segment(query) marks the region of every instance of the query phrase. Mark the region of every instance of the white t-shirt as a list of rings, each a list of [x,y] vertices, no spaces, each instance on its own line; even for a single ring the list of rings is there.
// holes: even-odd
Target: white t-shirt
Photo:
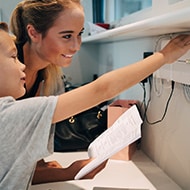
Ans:
[[[0,98],[0,190],[25,190],[29,188],[31,184],[32,175],[36,165],[37,161],[49,155],[53,152],[54,127],[55,126],[51,124],[52,118],[57,101],[57,96],[52,96],[48,97],[42,97],[30,98],[22,100],[16,101],[11,97]]]

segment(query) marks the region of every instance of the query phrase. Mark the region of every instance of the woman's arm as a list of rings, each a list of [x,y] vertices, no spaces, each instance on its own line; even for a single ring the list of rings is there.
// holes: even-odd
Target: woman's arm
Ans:
[[[47,163],[40,161],[37,166],[38,166],[35,171],[33,178],[32,184],[38,184],[54,182],[58,182],[70,180],[73,180],[75,176],[79,171],[79,170],[91,161],[93,160],[91,159],[87,159],[85,160],[80,160],[73,162],[70,166],[66,168],[62,168],[56,161]],[[90,173],[83,177],[83,179],[93,179],[95,175],[101,171],[105,166],[107,162],[108,161],[105,161]]]
[[[116,70],[107,73],[101,76],[96,80],[86,85],[59,96],[53,119],[53,123],[63,120],[71,116],[83,111],[100,103],[101,102],[108,100],[116,96],[123,91],[134,85],[151,74],[165,64],[174,62],[176,60],[188,51],[190,47],[190,35],[180,35],[172,40],[159,52],[157,52],[143,60]]]

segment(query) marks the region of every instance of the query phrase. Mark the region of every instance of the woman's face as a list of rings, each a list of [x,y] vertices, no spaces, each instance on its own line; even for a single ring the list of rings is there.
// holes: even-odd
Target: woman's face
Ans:
[[[15,98],[18,98],[24,95],[25,91],[24,85],[25,83],[25,72],[24,74],[25,65],[20,62],[17,58],[17,50],[13,41],[11,37],[5,32],[1,30],[0,31],[0,97],[7,96],[11,96]]]
[[[40,40],[37,46],[36,45],[37,49],[38,56],[45,61],[55,64],[59,66],[65,67],[69,66],[72,60],[73,55],[80,49],[81,43],[81,35],[83,32],[84,28],[84,13],[82,9],[80,8],[73,8],[71,9],[65,9],[59,16],[56,20],[54,24],[48,31],[45,37]]]

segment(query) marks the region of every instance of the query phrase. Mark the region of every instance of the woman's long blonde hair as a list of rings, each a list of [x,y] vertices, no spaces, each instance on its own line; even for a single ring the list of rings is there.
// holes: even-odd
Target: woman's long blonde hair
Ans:
[[[27,42],[31,43],[31,41],[26,28],[28,24],[32,24],[36,31],[42,34],[42,37],[45,37],[47,32],[53,25],[55,21],[59,16],[59,15],[64,9],[69,8],[75,6],[79,6],[82,8],[80,0],[25,0],[20,2],[14,10],[11,17],[10,25],[10,29],[12,33],[16,36],[16,43],[24,45]],[[63,82],[62,78],[63,74],[62,68],[53,64],[49,64],[43,71],[44,85],[44,89],[43,94],[46,95],[56,94],[63,86]]]

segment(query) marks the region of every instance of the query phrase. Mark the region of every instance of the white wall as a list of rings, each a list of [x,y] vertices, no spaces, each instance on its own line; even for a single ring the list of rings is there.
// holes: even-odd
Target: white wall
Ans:
[[[99,73],[102,74],[105,72],[121,67],[125,65],[128,65],[137,61],[143,59],[143,52],[146,52],[153,51],[154,48],[153,43],[154,39],[153,38],[149,38],[141,39],[143,38],[139,39],[130,40],[126,41],[120,41],[116,43],[110,43],[100,44],[99,55]],[[135,99],[142,100],[143,97],[142,92],[142,88],[139,84],[132,87],[126,91],[121,94],[120,94],[119,98]],[[127,77],[126,75],[126,79],[127,81]]]
[[[10,17],[11,14],[13,10],[16,6],[20,0],[5,0],[7,1],[3,0],[0,0],[0,7],[2,20],[0,20],[8,23],[9,23]]]
[[[190,126],[189,128],[190,119],[189,115],[190,111],[190,102],[186,100],[183,89],[181,84],[176,84],[174,92],[165,118],[162,122],[155,125],[149,125],[145,123],[143,126],[143,134],[142,147],[149,156],[178,184],[180,185],[183,190],[187,190],[190,189],[190,155],[189,142]],[[171,91],[171,87],[169,82],[165,81],[163,87],[163,91],[161,95],[157,97],[156,92],[152,91],[151,101],[150,106],[148,110],[148,118],[150,122],[160,120],[164,112],[169,95]]]
[[[98,69],[99,61],[97,60],[98,54],[99,56],[99,51],[96,45],[92,44],[87,45],[83,44],[81,48],[80,53],[76,54],[70,67],[63,69],[64,73],[73,85],[78,85],[89,82],[93,80],[93,76],[94,74],[98,74]]]

